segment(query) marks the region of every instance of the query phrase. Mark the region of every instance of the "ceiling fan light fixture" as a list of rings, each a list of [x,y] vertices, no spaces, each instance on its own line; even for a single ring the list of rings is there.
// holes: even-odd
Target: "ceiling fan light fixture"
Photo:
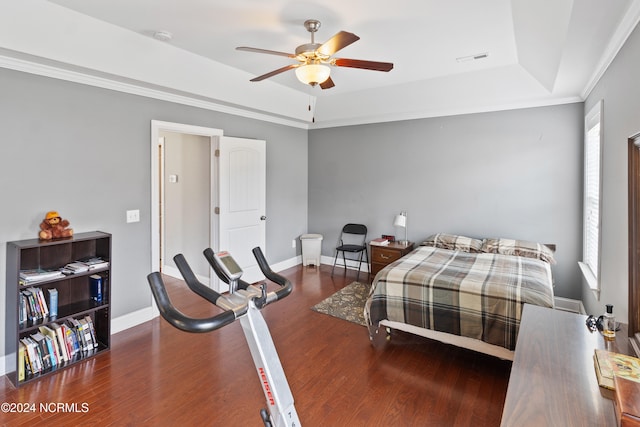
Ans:
[[[325,82],[329,78],[330,74],[330,69],[328,66],[320,64],[307,64],[296,68],[295,71],[297,78],[303,83],[308,84],[314,86],[321,83]]]

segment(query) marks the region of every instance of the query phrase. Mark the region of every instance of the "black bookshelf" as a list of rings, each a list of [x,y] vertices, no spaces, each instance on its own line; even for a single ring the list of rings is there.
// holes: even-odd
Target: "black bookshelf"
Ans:
[[[112,236],[108,233],[97,231],[75,234],[72,238],[43,241],[35,239],[8,242],[6,250],[6,308],[5,331],[5,352],[7,356],[6,368],[7,376],[16,387],[51,374],[105,352],[110,348],[111,296],[111,252]],[[65,325],[75,320],[93,325],[94,348],[81,350],[67,361],[33,374],[24,369],[24,379],[19,375],[25,356],[21,357],[20,346],[21,339],[34,336],[43,326],[52,329],[52,324]],[[48,295],[49,289],[56,289],[58,293],[58,316],[22,317],[20,303],[22,292],[30,288],[42,289],[44,296]],[[109,264],[84,272],[24,284],[20,277],[21,270],[57,270],[72,262],[91,257],[100,257]],[[102,283],[102,298],[99,302],[91,298],[91,275],[99,275]]]

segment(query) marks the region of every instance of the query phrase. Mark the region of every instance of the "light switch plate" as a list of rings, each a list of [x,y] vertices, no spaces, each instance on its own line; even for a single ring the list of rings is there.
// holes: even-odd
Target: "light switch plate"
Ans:
[[[126,219],[127,223],[139,222],[140,220],[140,214],[139,210],[130,210],[126,211]]]

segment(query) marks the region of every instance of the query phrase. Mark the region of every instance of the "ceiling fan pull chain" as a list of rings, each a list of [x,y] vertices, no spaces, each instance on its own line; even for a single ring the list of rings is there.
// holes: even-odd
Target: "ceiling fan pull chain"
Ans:
[[[315,123],[315,114],[316,104],[317,98],[310,95],[309,94],[309,98],[308,111],[312,112],[312,123]]]

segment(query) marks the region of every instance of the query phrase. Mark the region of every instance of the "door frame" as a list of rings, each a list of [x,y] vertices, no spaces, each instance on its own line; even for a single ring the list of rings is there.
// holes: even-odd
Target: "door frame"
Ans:
[[[213,147],[213,138],[219,136],[223,136],[223,129],[203,127],[179,123],[151,120],[151,204],[150,208],[151,236],[151,271],[160,271],[160,253],[161,231],[160,211],[159,207],[160,203],[161,179],[160,174],[160,152],[158,145],[160,131],[168,131],[178,133],[196,135],[209,137]],[[214,230],[217,229],[217,218],[213,211],[211,215],[212,227],[212,235]]]
[[[631,136],[628,140],[628,240],[629,257],[628,262],[629,266],[628,279],[629,294],[628,295],[628,335],[631,339],[631,343],[637,355],[640,355],[640,225],[638,220],[640,219],[640,133]]]

